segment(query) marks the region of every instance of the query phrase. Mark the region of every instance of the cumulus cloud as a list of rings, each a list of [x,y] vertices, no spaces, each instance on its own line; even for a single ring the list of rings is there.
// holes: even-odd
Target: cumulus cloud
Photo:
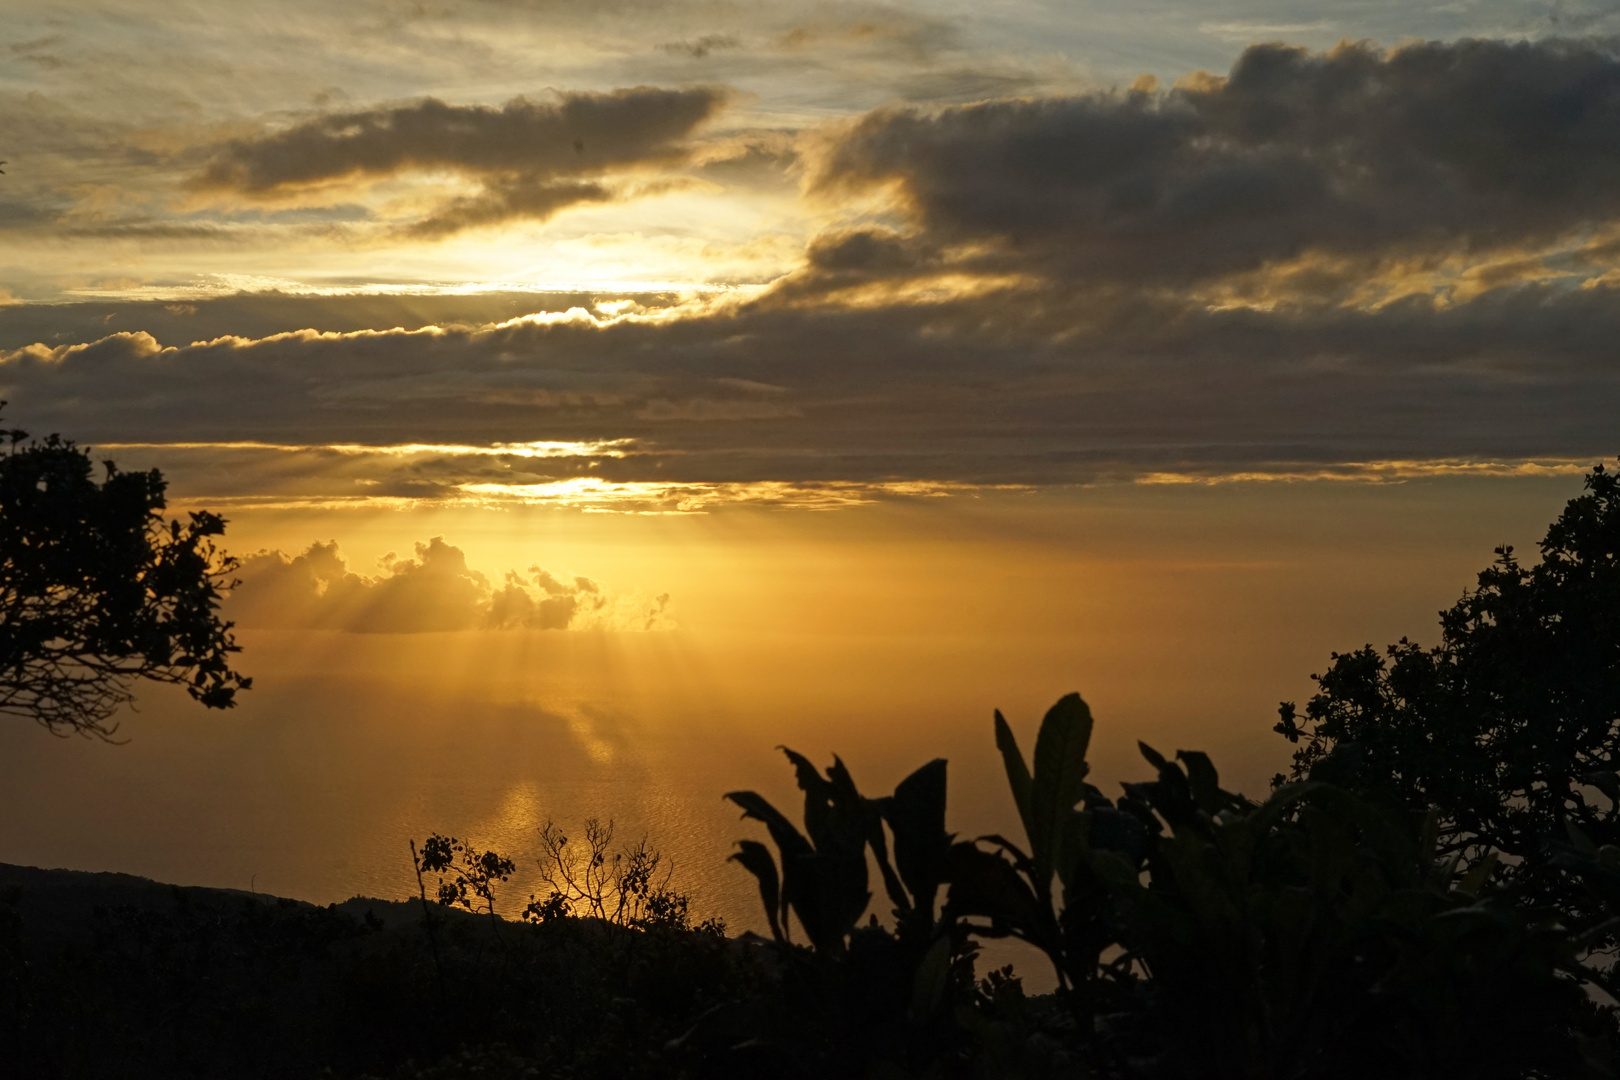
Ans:
[[[560,93],[540,102],[519,96],[502,106],[453,105],[431,98],[409,105],[329,114],[258,138],[232,140],[190,182],[196,192],[226,192],[253,199],[319,198],[319,189],[409,173],[448,171],[479,181],[481,192],[449,200],[411,230],[417,235],[437,235],[512,219],[545,219],[566,206],[613,197],[601,178],[645,167],[674,165],[686,159],[690,136],[725,106],[730,94],[718,88],[666,89],[640,87],[605,93]]]
[[[596,581],[580,576],[562,578],[534,565],[525,574],[508,570],[499,586],[468,566],[464,551],[436,537],[414,545],[414,557],[384,556],[377,576],[352,573],[336,542],[316,543],[294,557],[278,550],[261,551],[242,560],[238,586],[228,598],[226,614],[240,625],[249,628],[317,629],[367,633],[408,633],[516,629],[563,630],[573,628],[651,630],[672,628],[667,594],[648,602],[639,596],[611,597]]]
[[[1226,78],[1195,74],[1164,94],[1136,91],[988,102],[940,110],[888,108],[864,116],[831,145],[819,164],[811,186],[825,195],[892,187],[914,229],[933,243],[971,250],[970,265],[1101,281],[1172,284],[1243,271],[1315,251],[1386,257],[1436,251],[1475,250],[1554,239],[1612,220],[1620,210],[1620,58],[1608,41],[1467,41],[1380,48],[1348,43],[1324,54],[1277,44],[1247,48]]]

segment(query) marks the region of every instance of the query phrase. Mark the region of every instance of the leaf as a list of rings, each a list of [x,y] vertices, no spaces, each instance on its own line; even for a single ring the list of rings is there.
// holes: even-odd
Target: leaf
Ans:
[[[1045,715],[1037,738],[1030,803],[1031,817],[1036,828],[1029,836],[1039,887],[1048,887],[1060,853],[1067,846],[1063,835],[1073,810],[1084,796],[1088,766],[1085,759],[1093,724],[1089,708],[1076,692],[1060,699]]]
[[[736,861],[755,876],[774,939],[779,942],[784,941],[780,918],[782,903],[777,867],[768,849],[761,842],[741,839],[738,843],[739,851],[730,856],[728,861]]]
[[[1086,863],[1089,854],[1092,817],[1090,813],[1072,808],[1056,835],[1057,848],[1054,854],[1054,869],[1059,880],[1067,890],[1075,884],[1078,869]]]
[[[946,874],[951,838],[945,830],[947,794],[947,761],[935,759],[916,770],[897,786],[892,797],[881,801],[881,809],[893,832],[895,864],[908,892],[915,910],[928,913],[930,921],[937,891]]]
[[[743,809],[745,819],[750,817],[765,823],[785,861],[790,857],[813,854],[813,849],[808,841],[791,822],[763,797],[752,791],[740,791],[726,794],[723,798],[733,802]]]
[[[1031,814],[1031,799],[1032,781],[1030,773],[1010,728],[998,709],[994,715],[996,745],[1001,753],[1010,788],[1027,836],[1032,838],[1034,831]]]
[[[1009,931],[1032,941],[1044,940],[1040,905],[1027,880],[1007,861],[968,842],[954,844],[951,850],[950,886],[947,904],[949,914],[956,917],[980,916],[991,919],[995,927],[1004,933]]]
[[[1061,801],[1063,810],[1072,809],[1085,794],[1084,778],[1089,771],[1086,756],[1093,726],[1093,720],[1089,708],[1078,693],[1070,693],[1059,700],[1044,717],[1038,736],[1034,756],[1034,798],[1038,800],[1043,785],[1051,789]]]
[[[1128,797],[1141,800],[1176,830],[1186,827],[1208,829],[1207,819],[1201,818],[1186,775],[1178,765],[1169,761],[1143,742],[1138,745],[1144,757],[1158,770],[1158,777],[1154,782],[1122,784]]]
[[[843,952],[845,937],[853,931],[869,903],[871,895],[867,888],[867,865],[864,844],[853,852],[830,854],[818,852],[791,860],[784,860],[784,897],[792,907],[817,951],[835,953]]]
[[[1161,770],[1165,768],[1166,758],[1144,742],[1138,741],[1139,752],[1156,769]]]
[[[866,801],[858,791],[851,775],[839,756],[835,754],[833,763],[826,771],[829,783],[831,800],[835,805],[856,806]]]
[[[1218,813],[1226,803],[1218,783],[1218,773],[1207,755],[1198,751],[1178,751],[1176,757],[1184,764],[1192,794],[1200,809],[1212,816]]]
[[[833,784],[822,778],[816,768],[808,759],[789,748],[782,746],[782,750],[794,767],[798,785],[805,795],[803,818],[805,831],[816,848],[820,849],[828,846],[832,827],[833,805],[835,795]]]
[[[890,858],[882,822],[887,818],[892,797],[885,797],[872,802],[877,811],[870,818],[868,840],[885,886],[885,890],[894,906],[897,916],[905,917],[915,910],[915,906],[896,873]]]

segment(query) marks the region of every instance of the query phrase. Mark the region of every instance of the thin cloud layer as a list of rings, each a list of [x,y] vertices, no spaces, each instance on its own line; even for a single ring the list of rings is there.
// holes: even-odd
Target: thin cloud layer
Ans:
[[[668,594],[652,599],[609,595],[596,581],[583,577],[561,578],[535,565],[526,574],[508,570],[499,586],[468,566],[464,552],[438,537],[416,544],[414,558],[384,557],[378,576],[352,573],[335,542],[316,542],[295,557],[280,551],[261,551],[245,559],[238,575],[240,583],[227,600],[226,615],[246,628],[334,630],[359,633],[408,633],[524,629],[555,630],[598,628],[645,631],[672,628]]]
[[[329,114],[267,136],[229,142],[190,183],[199,192],[226,192],[257,200],[320,197],[320,190],[351,182],[438,171],[458,173],[482,183],[481,193],[452,199],[407,231],[416,236],[434,236],[515,219],[544,220],[566,206],[614,197],[600,178],[637,169],[678,163],[686,158],[690,136],[725,106],[729,93],[718,88],[666,89],[640,87],[611,92],[557,94],[545,102],[518,97],[501,107],[451,105],[431,98],[412,105]],[[345,194],[340,190],[327,201],[339,201]]]
[[[932,246],[957,246],[965,266],[1096,281],[1173,284],[1250,270],[1315,251],[1386,259],[1442,251],[1469,251],[1552,241],[1614,218],[1620,210],[1620,58],[1608,41],[1469,41],[1407,45],[1387,52],[1368,44],[1344,44],[1324,54],[1277,44],[1247,48],[1226,78],[1192,75],[1165,94],[1145,90],[991,102],[941,110],[886,109],[867,115],[836,140],[820,162],[812,187],[827,196],[892,187],[912,227]]]

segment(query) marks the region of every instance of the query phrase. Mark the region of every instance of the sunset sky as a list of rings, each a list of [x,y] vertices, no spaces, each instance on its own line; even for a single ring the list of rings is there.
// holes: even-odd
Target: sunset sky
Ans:
[[[1099,709],[1098,776],[1133,776],[1135,739],[1207,749],[1252,793],[1288,758],[1269,728],[1278,699],[1304,696],[1331,650],[1411,635],[1422,640],[1502,541],[1528,552],[1589,467],[1620,452],[1620,12],[1590,2],[735,2],[688,0],[44,4],[0,1],[0,387],[7,425],[72,436],[127,468],[162,468],[176,509],[219,509],[244,569],[231,606],[257,686],[234,714],[212,717],[156,691],[123,724],[128,746],[59,742],[14,722],[0,734],[0,858],[329,898],[406,889],[405,837],[461,829],[520,847],[540,819],[600,814],[658,834],[735,925],[754,918],[726,845],[746,832],[718,797],[738,785],[792,798],[776,743],[844,758],[874,793],[936,754],[953,759],[953,827],[976,834],[1007,820],[989,742],[990,709],[1005,708],[1025,734],[1059,694],[1077,688]]]

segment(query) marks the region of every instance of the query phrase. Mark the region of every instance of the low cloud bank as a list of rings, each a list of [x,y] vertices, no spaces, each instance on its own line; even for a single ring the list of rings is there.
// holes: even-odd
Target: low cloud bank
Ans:
[[[468,565],[464,551],[437,537],[414,545],[414,557],[384,556],[377,576],[352,573],[336,542],[314,543],[296,557],[279,550],[260,551],[244,559],[239,573],[240,585],[230,594],[225,613],[239,625],[248,628],[339,630],[360,633],[408,633],[522,629],[556,630],[589,629],[648,631],[674,628],[668,593],[649,600],[637,594],[613,595],[592,579],[580,576],[559,576],[534,565],[524,573],[508,571],[499,585]]]
[[[1171,297],[1014,293],[875,307],[748,305],[672,318],[535,318],[488,326],[227,338],[168,348],[145,334],[117,334],[85,346],[33,346],[0,355],[0,389],[18,421],[35,432],[68,431],[90,444],[141,442],[143,447],[107,451],[119,463],[160,466],[189,499],[244,495],[441,499],[492,486],[649,484],[682,485],[923,481],[982,484],[1081,483],[1105,474],[1186,469],[1245,472],[1289,464],[1466,458],[1493,461],[1608,457],[1620,395],[1613,355],[1620,328],[1614,286],[1596,278],[1498,287],[1462,303],[1416,298],[1371,309],[1320,306],[1293,310],[1213,309]],[[516,444],[539,437],[581,446],[566,457],[440,450],[393,454],[382,444]],[[311,444],[299,452],[240,449],[240,439]],[[373,454],[337,444],[376,444]]]

